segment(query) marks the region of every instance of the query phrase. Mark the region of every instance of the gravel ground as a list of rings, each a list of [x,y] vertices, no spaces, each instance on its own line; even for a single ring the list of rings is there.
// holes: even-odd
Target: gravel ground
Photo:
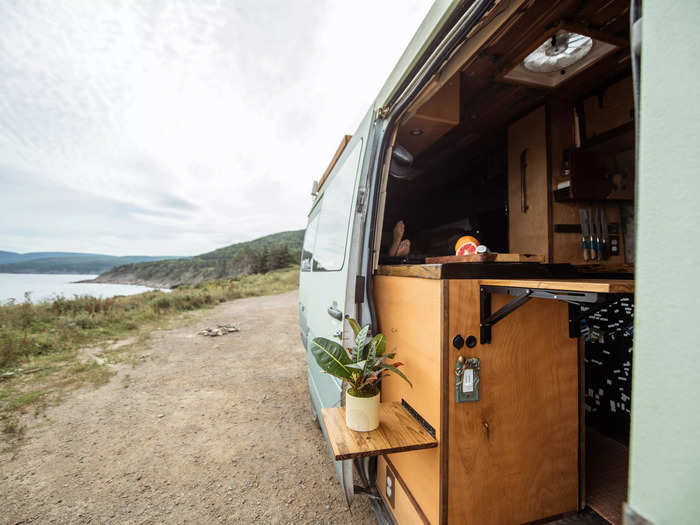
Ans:
[[[12,452],[0,454],[0,523],[29,523],[301,523],[365,524],[377,523],[366,498],[357,497],[348,511],[322,434],[310,414],[304,350],[298,337],[297,292],[279,295],[244,299],[222,304],[191,325],[173,330],[155,332],[147,346],[136,351],[144,357],[140,366],[116,365],[116,374],[105,387],[74,391],[62,404],[47,409],[46,418],[38,418],[29,426],[24,443]],[[235,323],[241,331],[220,337],[197,336],[198,330],[218,324]]]

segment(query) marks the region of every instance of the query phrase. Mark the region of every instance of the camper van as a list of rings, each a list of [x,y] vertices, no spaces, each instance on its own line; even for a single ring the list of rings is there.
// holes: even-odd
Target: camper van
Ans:
[[[483,524],[562,523],[691,524],[700,517],[700,367],[694,315],[697,303],[698,224],[700,112],[698,106],[700,4],[692,1],[646,2],[623,0],[437,0],[354,134],[343,137],[325,172],[314,184],[300,267],[299,314],[301,338],[307,350],[309,392],[312,410],[326,439],[347,501],[368,496],[380,523]],[[331,420],[346,404],[343,384],[320,369],[310,349],[318,336],[352,347],[353,336],[348,317],[382,334],[413,386],[392,375],[381,383],[381,405],[399,407],[404,430],[385,420],[371,433],[331,427]]]

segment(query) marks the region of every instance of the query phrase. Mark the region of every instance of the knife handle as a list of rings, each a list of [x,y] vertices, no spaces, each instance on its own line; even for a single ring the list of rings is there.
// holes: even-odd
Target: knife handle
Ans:
[[[585,237],[582,240],[582,246],[584,262],[589,260],[589,251],[587,243]]]

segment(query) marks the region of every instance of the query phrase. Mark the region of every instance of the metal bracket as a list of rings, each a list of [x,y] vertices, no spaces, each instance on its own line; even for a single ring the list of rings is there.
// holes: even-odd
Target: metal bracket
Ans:
[[[538,298],[563,301],[570,304],[569,313],[570,338],[578,337],[578,322],[581,318],[580,307],[581,303],[592,304],[599,304],[596,310],[604,306],[612,299],[604,297],[612,295],[615,300],[619,294],[600,294],[593,292],[580,292],[557,290],[536,289],[499,286],[480,286],[480,344],[491,344],[491,327],[533,298]],[[513,295],[515,298],[495,312],[491,313],[491,295],[494,293]]]

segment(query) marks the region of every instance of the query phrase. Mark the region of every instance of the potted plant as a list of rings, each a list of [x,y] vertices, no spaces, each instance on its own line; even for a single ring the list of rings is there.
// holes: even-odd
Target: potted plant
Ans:
[[[384,335],[380,333],[369,338],[369,324],[363,328],[353,319],[347,319],[355,336],[353,348],[347,350],[337,342],[321,337],[313,339],[311,351],[316,361],[322,370],[340,379],[347,384],[346,399],[346,426],[354,431],[371,431],[377,428],[379,424],[378,410],[379,406],[379,386],[382,379],[391,371],[413,385],[398,368],[402,363],[387,364],[386,360],[394,358],[395,353],[385,353],[386,343]]]

